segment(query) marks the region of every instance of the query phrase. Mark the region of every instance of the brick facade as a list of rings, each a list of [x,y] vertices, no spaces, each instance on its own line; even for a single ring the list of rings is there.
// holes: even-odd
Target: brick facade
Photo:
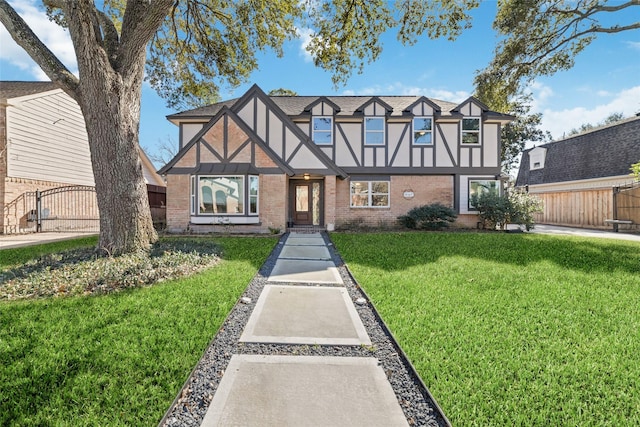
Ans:
[[[336,227],[340,228],[352,224],[365,224],[372,227],[395,225],[398,216],[406,214],[411,208],[427,204],[440,203],[446,206],[453,207],[454,198],[453,189],[453,176],[443,175],[439,176],[390,176],[390,206],[386,208],[364,208],[360,207],[354,208],[350,207],[350,180],[337,181],[336,198]],[[404,197],[404,192],[413,192],[414,198],[408,198]]]
[[[185,232],[189,229],[190,207],[190,175],[169,175],[166,177],[167,191],[167,206],[166,210],[167,224],[167,230],[170,232]]]
[[[361,226],[376,227],[396,225],[397,217],[405,214],[412,208],[427,204],[440,203],[453,208],[454,203],[453,176],[448,175],[438,176],[392,176],[390,184],[390,208],[350,208],[350,180],[339,180],[334,176],[326,176],[324,182],[324,226],[330,231],[355,224]],[[167,175],[167,231],[172,232],[189,232],[204,233],[219,232],[266,233],[273,229],[285,230],[288,210],[288,177],[284,175],[260,175],[259,210],[260,223],[248,225],[214,224],[191,224],[189,208],[190,198],[190,180],[188,175]],[[459,215],[454,226],[464,228],[477,228],[478,215]],[[414,198],[405,198],[405,192],[413,192]]]

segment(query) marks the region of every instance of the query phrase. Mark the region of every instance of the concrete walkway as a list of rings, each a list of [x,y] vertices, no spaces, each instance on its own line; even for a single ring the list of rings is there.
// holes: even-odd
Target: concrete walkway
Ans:
[[[383,426],[388,427],[409,425],[384,371],[375,357],[358,357],[273,355],[253,355],[235,354],[231,359],[201,425],[206,427],[221,426]],[[288,237],[239,341],[248,343],[299,344],[326,346],[357,345],[370,345],[371,341],[348,294],[321,234],[301,234],[292,233]]]

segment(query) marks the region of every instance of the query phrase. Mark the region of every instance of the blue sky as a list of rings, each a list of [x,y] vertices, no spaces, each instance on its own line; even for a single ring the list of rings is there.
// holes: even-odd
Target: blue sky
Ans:
[[[281,87],[291,89],[302,95],[421,95],[453,102],[460,102],[472,94],[475,71],[485,67],[491,59],[497,38],[491,27],[497,6],[496,1],[485,1],[474,13],[473,27],[462,34],[456,41],[421,39],[414,46],[404,47],[396,41],[394,32],[383,36],[383,51],[377,62],[365,66],[363,74],[354,74],[344,87],[334,88],[329,73],[316,68],[304,49],[304,37],[286,44],[284,58],[278,58],[271,51],[259,55],[259,69],[255,71],[248,82],[236,88],[221,87],[223,100],[240,96],[255,82],[265,91]],[[543,113],[543,129],[550,131],[555,138],[561,138],[564,133],[585,123],[596,124],[612,113],[619,112],[627,116],[640,112],[640,30],[610,35],[602,35],[577,57],[574,68],[548,77],[538,78],[529,88],[534,97],[533,110]],[[164,118],[173,113],[146,83],[143,90],[140,131],[140,144],[151,152],[155,151],[160,141],[170,139],[177,141],[178,129]],[[48,21],[35,0],[9,1],[53,52],[57,54],[70,69],[76,70],[72,46],[64,31]],[[23,51],[10,39],[4,27],[0,27],[0,80],[46,80],[45,76]],[[628,14],[626,18],[638,19]]]

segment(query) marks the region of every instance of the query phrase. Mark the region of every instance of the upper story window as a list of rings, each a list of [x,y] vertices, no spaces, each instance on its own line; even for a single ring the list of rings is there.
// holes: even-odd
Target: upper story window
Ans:
[[[463,118],[462,123],[462,144],[480,144],[480,118]]]
[[[312,117],[312,138],[314,143],[318,145],[331,145],[333,142],[333,117]]]
[[[385,123],[384,118],[380,117],[366,117],[365,120],[365,145],[385,145],[385,136],[384,129]]]
[[[432,132],[432,118],[420,117],[413,119],[413,145],[430,145],[433,143]]]

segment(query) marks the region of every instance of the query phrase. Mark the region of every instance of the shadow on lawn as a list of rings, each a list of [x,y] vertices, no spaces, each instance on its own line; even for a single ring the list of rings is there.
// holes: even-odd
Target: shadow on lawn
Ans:
[[[345,262],[356,263],[391,271],[396,271],[418,265],[435,262],[440,258],[456,256],[508,264],[525,267],[531,264],[546,261],[566,269],[587,272],[604,272],[625,271],[631,273],[640,273],[640,243],[600,239],[525,234],[497,233],[424,232],[426,233],[335,234],[331,237]]]

